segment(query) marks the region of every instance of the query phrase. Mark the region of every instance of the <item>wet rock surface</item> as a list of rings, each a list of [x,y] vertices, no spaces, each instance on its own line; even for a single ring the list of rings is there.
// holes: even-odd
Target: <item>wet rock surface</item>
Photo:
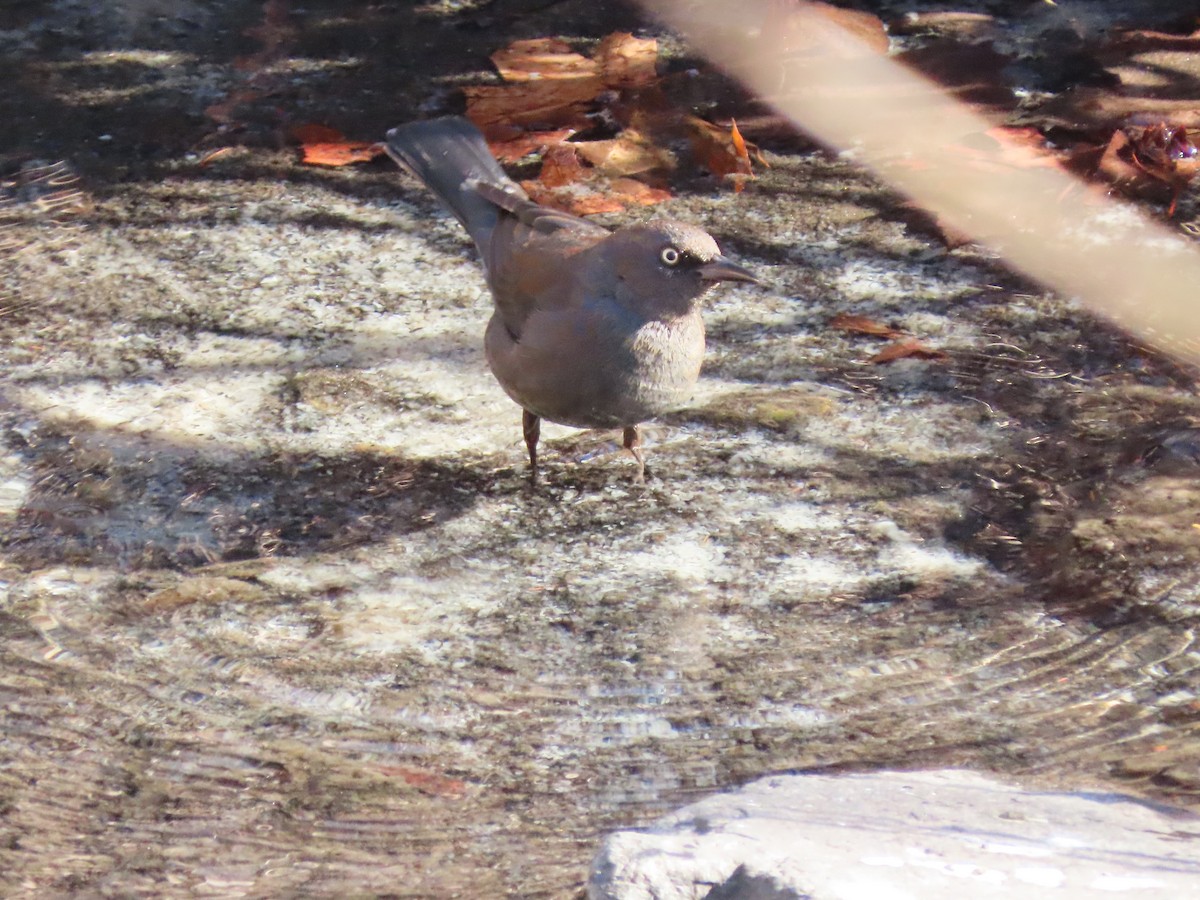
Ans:
[[[4,25],[7,131],[0,153],[13,177],[5,207],[0,295],[0,704],[0,887],[6,896],[209,892],[218,895],[580,896],[599,836],[769,772],[951,766],[1003,773],[1033,786],[1131,790],[1190,806],[1200,790],[1196,400],[1193,375],[968,247],[946,252],[893,217],[898,200],[848,162],[811,151],[785,153],[739,196],[704,178],[684,179],[658,213],[700,222],[771,286],[722,288],[708,307],[709,357],[695,405],[646,429],[654,481],[637,487],[617,436],[549,429],[544,482],[528,485],[516,409],[489,377],[480,345],[489,307],[479,268],[458,228],[419,187],[382,163],[346,171],[302,168],[284,143],[279,110],[372,140],[390,125],[452,102],[453,86],[486,70],[486,54],[509,39],[562,33],[583,40],[638,21],[628,7],[605,4],[431,4],[398,9],[318,2],[288,13],[289,42],[253,85],[240,60],[263,49],[253,30],[279,5],[239,2],[110,3],[85,23],[78,4],[62,0]],[[828,327],[837,313],[871,316],[908,330],[949,357],[871,365],[878,341]],[[214,119],[238,92],[236,126]]]

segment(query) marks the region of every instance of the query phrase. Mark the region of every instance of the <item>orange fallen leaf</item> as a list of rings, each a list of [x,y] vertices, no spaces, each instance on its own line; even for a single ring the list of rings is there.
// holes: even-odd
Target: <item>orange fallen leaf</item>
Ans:
[[[731,129],[730,138],[736,155],[744,164],[748,170],[750,166],[750,159],[746,143],[739,130],[736,121],[731,120]]]
[[[302,147],[303,154],[301,161],[305,164],[338,167],[361,162],[368,162],[385,154],[384,145],[380,143],[357,142],[334,143],[306,145]]]
[[[834,316],[829,323],[830,327],[851,333],[885,338],[890,340],[906,335],[903,331],[873,319],[863,316],[843,313]]]
[[[870,358],[870,362],[874,364],[885,364],[896,360],[910,358],[933,360],[943,360],[948,358],[946,352],[930,347],[914,337],[895,341]]]
[[[745,173],[749,173],[749,177],[753,177],[749,155],[746,143],[739,130],[736,121],[731,120],[731,126],[730,139],[735,155],[738,159],[739,167]],[[735,192],[741,192],[744,185],[744,179],[736,179],[734,186]]]
[[[322,125],[312,124],[301,124],[290,129],[290,135],[300,143],[302,152],[302,164],[338,167],[374,159],[385,153],[383,145],[379,143],[347,140],[339,131]]]
[[[231,153],[234,148],[227,146],[212,150],[206,154],[198,161],[198,165],[203,167],[218,159]]]
[[[304,123],[292,126],[288,132],[290,138],[300,144],[317,143],[334,143],[345,140],[345,136],[338,130],[328,126],[312,123]]]

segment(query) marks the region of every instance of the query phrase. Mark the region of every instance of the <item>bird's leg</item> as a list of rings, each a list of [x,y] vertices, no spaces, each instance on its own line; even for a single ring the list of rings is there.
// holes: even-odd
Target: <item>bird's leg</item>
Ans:
[[[523,410],[522,424],[524,439],[527,447],[530,463],[531,479],[536,479],[538,465],[537,460],[537,447],[540,436],[540,417],[527,410]]]
[[[639,425],[625,427],[623,433],[623,447],[631,452],[638,465],[638,469],[635,481],[639,483],[643,482],[650,473],[645,464],[644,456],[641,449],[642,443]]]

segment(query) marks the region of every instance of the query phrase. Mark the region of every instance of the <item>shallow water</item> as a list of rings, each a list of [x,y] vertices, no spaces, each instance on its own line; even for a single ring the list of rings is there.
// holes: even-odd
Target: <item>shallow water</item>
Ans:
[[[155,115],[230,82],[239,31],[198,4],[195,35],[142,35],[197,54],[168,60],[169,83],[112,112],[110,141],[78,144],[70,214],[30,206],[41,188],[14,195],[5,232],[21,251],[5,258],[0,475],[1,884],[5,894],[215,895],[577,896],[600,834],[771,771],[963,766],[1007,774],[1032,785],[1129,790],[1194,805],[1200,785],[1197,478],[1194,377],[965,249],[946,255],[876,212],[896,201],[845,163],[808,153],[785,157],[737,197],[699,182],[664,211],[708,224],[732,255],[769,279],[771,288],[724,288],[706,311],[711,339],[705,380],[694,407],[647,429],[655,480],[639,488],[614,436],[551,430],[543,483],[527,484],[516,410],[489,378],[479,347],[488,306],[475,261],[456,228],[417,187],[382,166],[332,172],[298,168],[289,152],[254,146],[203,168],[179,144],[207,131],[197,118],[178,136],[158,131]],[[355,84],[300,74],[280,90],[296,108],[341,109],[365,130],[371,98],[402,84],[389,117],[406,118],[429,83],[369,61]],[[839,311],[896,322],[948,351],[950,360],[869,365],[878,344],[828,327]],[[61,104],[81,80],[153,79],[159,61],[110,64],[67,47],[47,54]],[[368,50],[366,7],[338,26]],[[317,57],[319,9],[301,22],[304,51]],[[48,148],[72,143],[76,120],[45,129]],[[445,23],[388,21],[444,38]],[[227,4],[250,23],[257,5]],[[497,37],[454,30],[482,46]]]

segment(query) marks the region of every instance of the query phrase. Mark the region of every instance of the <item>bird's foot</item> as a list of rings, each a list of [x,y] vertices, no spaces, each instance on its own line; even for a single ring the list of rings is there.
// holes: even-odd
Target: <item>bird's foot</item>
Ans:
[[[623,433],[623,447],[631,453],[636,461],[638,468],[634,481],[640,484],[645,482],[647,478],[653,477],[645,462],[644,454],[642,450],[642,441],[639,425],[625,427]]]
[[[527,448],[530,466],[529,471],[531,484],[536,484],[538,479],[538,460],[537,449],[540,437],[540,417],[523,409],[522,425],[524,440]]]

